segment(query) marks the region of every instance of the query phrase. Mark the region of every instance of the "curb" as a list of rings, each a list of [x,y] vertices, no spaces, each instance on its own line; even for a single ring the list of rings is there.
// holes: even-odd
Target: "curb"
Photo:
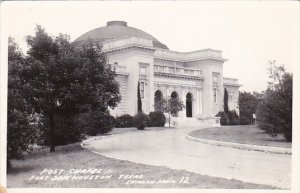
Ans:
[[[213,140],[203,139],[191,136],[187,134],[185,137],[188,140],[205,144],[207,144],[219,146],[235,148],[244,150],[257,151],[269,153],[271,153],[286,154],[291,155],[292,154],[292,150],[289,148],[274,147],[268,146],[253,145],[249,144],[244,144],[228,142],[219,141]]]

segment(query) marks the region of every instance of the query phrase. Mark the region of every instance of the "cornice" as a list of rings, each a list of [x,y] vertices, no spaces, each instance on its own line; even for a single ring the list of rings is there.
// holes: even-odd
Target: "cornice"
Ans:
[[[155,50],[155,48],[151,47],[147,47],[136,44],[134,44],[130,45],[121,47],[119,47],[103,50],[104,53],[114,53],[123,51],[128,50],[137,50],[149,52],[153,53]]]
[[[191,76],[186,75],[174,74],[167,73],[161,72],[154,72],[154,75],[164,77],[179,79],[183,79],[198,80],[204,80],[204,78],[203,77]]]

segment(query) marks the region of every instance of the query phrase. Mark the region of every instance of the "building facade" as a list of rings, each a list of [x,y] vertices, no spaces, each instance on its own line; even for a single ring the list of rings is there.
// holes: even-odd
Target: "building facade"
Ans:
[[[238,112],[238,98],[240,85],[237,79],[223,77],[223,65],[227,60],[222,57],[222,51],[210,49],[199,50],[190,52],[178,52],[169,50],[168,47],[149,34],[141,30],[127,26],[127,23],[123,21],[109,21],[106,26],[95,29],[84,34],[75,40],[74,43],[80,45],[91,39],[102,44],[104,53],[105,51],[108,61],[113,67],[117,74],[116,79],[119,83],[120,87],[120,91],[122,99],[117,108],[111,110],[111,114],[116,116],[127,113],[133,115],[137,113],[137,85],[140,81],[140,89],[143,111],[146,113],[156,110],[154,104],[162,98],[177,97],[183,101],[186,107],[183,111],[179,112],[177,116],[182,118],[207,119],[213,119],[218,112],[223,110],[223,102],[224,88],[227,89],[229,96],[229,108]]]

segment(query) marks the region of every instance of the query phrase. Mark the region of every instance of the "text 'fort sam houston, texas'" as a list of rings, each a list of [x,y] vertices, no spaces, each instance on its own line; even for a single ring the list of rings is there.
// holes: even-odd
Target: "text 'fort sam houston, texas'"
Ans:
[[[164,44],[151,35],[139,29],[128,26],[127,22],[121,21],[109,21],[106,26],[92,30],[82,35],[75,40],[73,44],[80,45],[86,44],[91,39],[102,45],[103,52],[106,53],[108,62],[112,65],[117,74],[116,79],[119,83],[122,100],[116,109],[111,110],[111,115],[118,116],[124,114],[129,114],[133,115],[137,113],[137,86],[139,81],[143,112],[148,113],[155,110],[155,103],[162,98],[177,97],[183,101],[185,108],[177,114],[180,125],[184,126],[184,124],[193,125],[201,124],[204,121],[213,124],[219,124],[219,118],[214,116],[220,111],[223,111],[223,101],[224,89],[226,88],[228,92],[228,101],[229,109],[234,110],[238,112],[238,98],[240,85],[237,79],[231,78],[223,77],[223,67],[226,68],[226,59],[222,57],[222,51],[209,48],[190,52],[182,52],[172,51]]]

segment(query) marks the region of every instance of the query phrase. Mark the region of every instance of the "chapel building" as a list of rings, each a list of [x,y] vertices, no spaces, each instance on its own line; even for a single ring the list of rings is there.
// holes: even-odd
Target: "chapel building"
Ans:
[[[223,110],[223,103],[224,89],[226,88],[228,92],[228,99],[229,109],[239,112],[238,105],[239,87],[241,86],[236,78],[229,78],[223,77],[223,64],[228,60],[222,57],[222,51],[209,48],[190,52],[179,52],[169,50],[167,46],[159,41],[151,35],[139,29],[128,26],[126,22],[122,21],[109,21],[105,27],[101,27],[90,31],[82,35],[75,40],[73,44],[82,45],[91,39],[103,45],[103,52],[106,53],[108,62],[112,65],[117,74],[116,79],[120,86],[120,91],[122,99],[117,107],[110,111],[112,115],[117,116],[124,114],[129,114],[133,115],[137,113],[137,85],[140,81],[140,89],[143,111],[147,114],[152,111],[158,110],[156,104],[161,98],[178,97],[183,101],[186,107],[175,116],[182,120],[181,123],[196,124],[202,120],[207,120],[213,124],[219,124],[219,119],[214,116],[219,112]]]

